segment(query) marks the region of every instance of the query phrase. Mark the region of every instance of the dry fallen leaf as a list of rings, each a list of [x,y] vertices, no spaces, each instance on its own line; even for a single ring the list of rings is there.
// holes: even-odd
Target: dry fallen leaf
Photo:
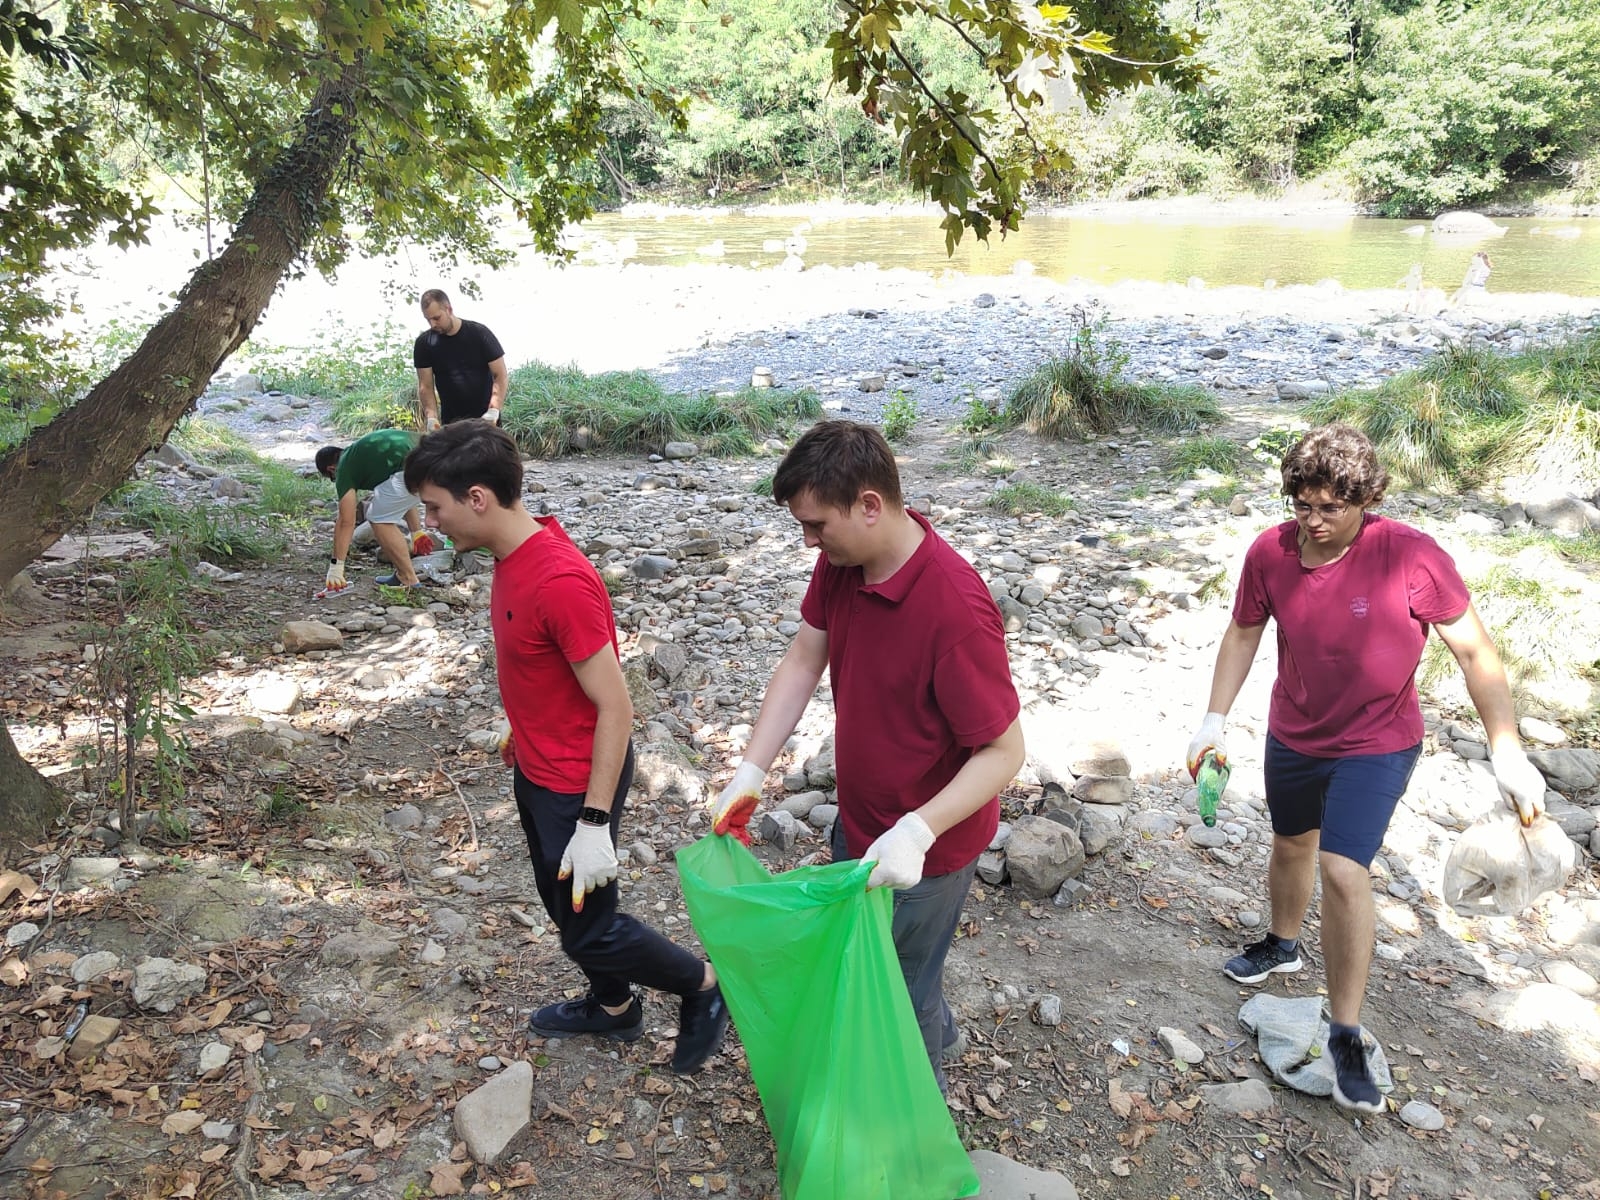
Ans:
[[[10,957],[0,964],[0,984],[12,987],[20,987],[28,980],[28,967],[19,957]]]
[[[472,1169],[473,1164],[469,1161],[461,1163],[443,1162],[430,1167],[430,1188],[434,1196],[449,1196],[465,1194],[466,1190],[462,1182],[466,1173]]]
[[[1126,1118],[1130,1115],[1133,1105],[1133,1097],[1122,1089],[1120,1080],[1112,1078],[1109,1083],[1109,1102],[1112,1109],[1119,1117]]]
[[[209,1164],[218,1162],[225,1157],[231,1151],[231,1147],[223,1142],[204,1151],[199,1156],[202,1161]]]
[[[182,1135],[190,1133],[199,1128],[206,1119],[203,1113],[197,1110],[189,1110],[168,1114],[161,1124],[161,1132],[170,1135]]]
[[[996,1107],[982,1092],[973,1094],[974,1102],[979,1111],[992,1119],[999,1120],[1008,1120],[1007,1115]]]

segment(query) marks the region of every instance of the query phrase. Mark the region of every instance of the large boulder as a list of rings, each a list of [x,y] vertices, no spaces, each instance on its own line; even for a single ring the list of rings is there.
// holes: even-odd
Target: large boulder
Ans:
[[[1041,900],[1052,896],[1066,880],[1081,873],[1086,862],[1082,841],[1074,831],[1048,818],[1030,815],[1018,818],[1006,846],[1006,866],[1013,885],[1020,895]]]
[[[1555,749],[1530,752],[1528,756],[1544,775],[1550,787],[1564,793],[1573,794],[1590,790],[1600,784],[1600,751],[1589,749]]]
[[[1495,237],[1504,235],[1508,228],[1498,225],[1488,217],[1474,212],[1457,210],[1441,213],[1433,220],[1432,231],[1436,234],[1458,236]]]
[[[1600,530],[1600,508],[1573,495],[1540,501],[1528,501],[1523,506],[1527,517],[1534,525],[1569,534],[1578,534],[1591,530]]]

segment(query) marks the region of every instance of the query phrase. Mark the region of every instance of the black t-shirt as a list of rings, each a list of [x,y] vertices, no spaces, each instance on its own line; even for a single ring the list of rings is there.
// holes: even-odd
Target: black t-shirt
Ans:
[[[492,391],[492,377],[488,364],[504,357],[504,352],[496,337],[485,325],[463,319],[456,333],[448,336],[430,328],[419,335],[414,344],[414,366],[418,369],[431,368],[440,406],[440,418],[445,424],[460,419],[481,417],[488,409]]]

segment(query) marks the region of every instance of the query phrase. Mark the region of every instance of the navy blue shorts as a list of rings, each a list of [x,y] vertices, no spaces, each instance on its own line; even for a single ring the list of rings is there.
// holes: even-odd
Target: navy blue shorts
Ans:
[[[1421,744],[1399,752],[1328,759],[1307,756],[1291,750],[1269,733],[1265,761],[1266,799],[1274,831],[1279,836],[1296,837],[1320,828],[1319,848],[1369,866],[1381,845],[1389,823],[1421,754]]]

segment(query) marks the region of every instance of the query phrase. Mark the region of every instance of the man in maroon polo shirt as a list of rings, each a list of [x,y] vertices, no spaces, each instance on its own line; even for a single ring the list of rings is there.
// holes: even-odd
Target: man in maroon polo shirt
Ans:
[[[877,429],[846,420],[818,423],[795,443],[774,475],[773,494],[801,524],[806,546],[821,548],[802,608],[802,627],[772,677],[744,757],[717,802],[713,828],[743,838],[767,773],[827,669],[833,690],[839,816],[833,827],[834,859],[858,858],[877,863],[867,886],[896,888],[892,934],[925,1044],[942,1091],[942,1055],[958,1046],[959,1031],[942,993],[942,969],[979,856],[995,835],[999,810],[997,793],[1013,778],[1025,758],[1018,699],[1009,672],[1002,618],[982,578],[916,512],[905,508],[893,453]]]

